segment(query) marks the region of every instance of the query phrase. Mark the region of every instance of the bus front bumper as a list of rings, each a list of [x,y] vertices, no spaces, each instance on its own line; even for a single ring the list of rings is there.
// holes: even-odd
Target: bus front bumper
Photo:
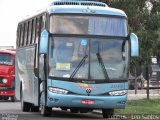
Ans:
[[[47,101],[47,106],[52,107],[72,107],[89,108],[101,109],[110,108],[123,109],[125,108],[125,104],[127,100],[127,95],[119,96],[89,96],[77,95],[73,95],[57,94],[49,92],[48,95]],[[85,104],[81,101],[85,100],[94,101],[94,103],[92,104]]]

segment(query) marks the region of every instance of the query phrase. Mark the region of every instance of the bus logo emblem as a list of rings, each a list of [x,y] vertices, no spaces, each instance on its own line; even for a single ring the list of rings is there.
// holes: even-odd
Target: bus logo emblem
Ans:
[[[86,93],[89,94],[91,93],[91,89],[86,89]]]

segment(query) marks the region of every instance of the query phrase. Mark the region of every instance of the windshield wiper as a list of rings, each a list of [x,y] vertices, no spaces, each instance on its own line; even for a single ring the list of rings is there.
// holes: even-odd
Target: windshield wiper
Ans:
[[[104,64],[103,61],[102,57],[101,57],[100,53],[96,53],[97,57],[97,58],[102,69],[105,77],[108,81],[109,79],[108,74]]]
[[[109,77],[106,69],[102,58],[99,51],[99,41],[98,44],[98,53],[96,53],[99,64],[101,67],[103,72],[106,79],[109,80]]]
[[[89,55],[85,55],[80,62],[76,68],[71,75],[70,77],[71,81],[79,69],[83,64],[88,56]]]

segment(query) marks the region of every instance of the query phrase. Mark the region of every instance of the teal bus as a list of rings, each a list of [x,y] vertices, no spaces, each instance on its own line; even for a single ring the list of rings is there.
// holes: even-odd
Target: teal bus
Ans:
[[[102,114],[104,118],[108,118],[109,116],[114,114],[114,109],[124,109],[127,100],[128,82],[128,74],[130,61],[130,57],[137,57],[139,54],[138,37],[133,33],[128,33],[128,27],[127,16],[122,10],[111,8],[104,3],[93,0],[56,0],[46,8],[24,19],[18,23],[17,31],[16,52],[16,88],[15,97],[21,101],[21,108],[23,112],[36,111],[41,111],[42,116],[48,116],[53,113],[52,108],[60,108],[63,110],[68,110],[74,113],[82,112],[80,113],[89,112],[95,110],[102,110]]]

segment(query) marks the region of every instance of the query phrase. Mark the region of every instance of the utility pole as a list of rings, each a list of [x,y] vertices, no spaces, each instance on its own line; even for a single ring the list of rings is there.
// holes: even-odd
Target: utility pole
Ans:
[[[147,61],[146,70],[146,74],[147,86],[147,92],[146,90],[147,94],[147,98],[149,101],[149,77],[148,72],[149,74],[148,69],[148,63]]]
[[[137,87],[138,89],[137,82],[137,76],[136,65],[135,66],[135,94],[137,94]]]

